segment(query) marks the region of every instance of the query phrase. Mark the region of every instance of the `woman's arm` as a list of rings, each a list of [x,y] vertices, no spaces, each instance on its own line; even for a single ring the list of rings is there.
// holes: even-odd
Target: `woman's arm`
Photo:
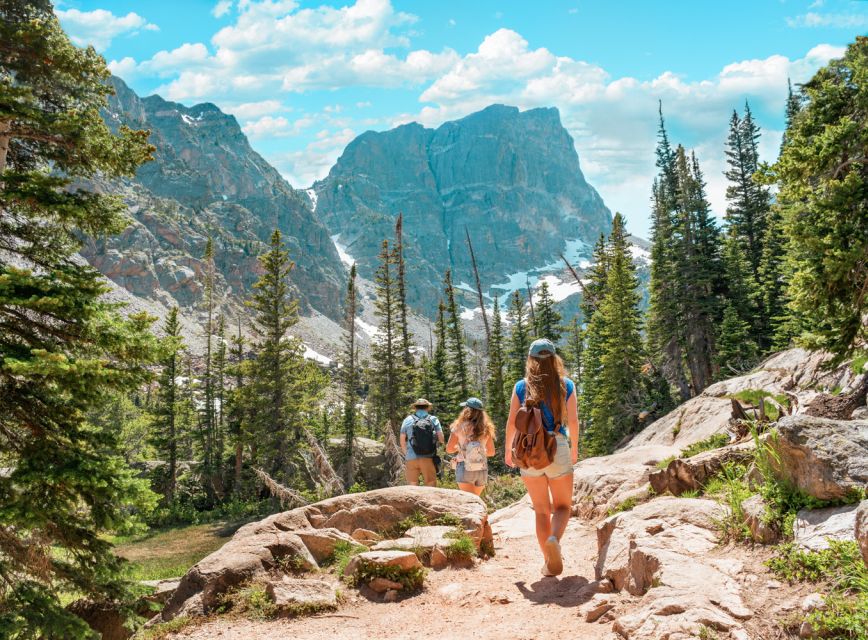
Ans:
[[[458,432],[461,427],[457,427],[451,431],[450,436],[447,444],[446,445],[446,453],[454,453],[458,452],[459,448],[459,443]]]
[[[507,466],[512,467],[514,466],[512,459],[511,445],[514,437],[515,427],[515,418],[520,407],[520,404],[514,390],[513,390],[510,407],[510,411],[506,427],[506,436],[504,445],[505,451],[505,457],[504,459]]]
[[[571,450],[571,459],[573,465],[578,461],[578,450],[579,428],[577,405],[577,393],[574,391],[567,400],[567,418]]]
[[[489,436],[486,440],[486,453],[487,457],[491,457],[496,454],[494,438]]]

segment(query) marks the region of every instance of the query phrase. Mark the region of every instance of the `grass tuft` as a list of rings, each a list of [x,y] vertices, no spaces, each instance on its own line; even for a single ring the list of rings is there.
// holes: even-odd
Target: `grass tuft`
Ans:
[[[472,560],[477,554],[477,548],[472,538],[462,529],[456,527],[455,531],[447,532],[446,537],[452,540],[449,545],[444,549],[444,553],[450,561],[463,561]]]
[[[711,450],[720,448],[726,445],[730,442],[729,435],[722,433],[712,434],[712,435],[704,440],[691,444],[681,451],[680,458],[689,458],[700,453]]]
[[[634,508],[638,504],[638,500],[634,497],[630,497],[614,507],[610,508],[607,512],[608,515],[611,516],[621,512],[628,511]]]

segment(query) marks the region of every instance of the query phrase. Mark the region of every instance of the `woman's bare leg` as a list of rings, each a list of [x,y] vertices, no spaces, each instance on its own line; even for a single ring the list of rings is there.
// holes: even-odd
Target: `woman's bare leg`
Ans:
[[[552,533],[552,509],[549,488],[549,481],[545,476],[537,477],[521,476],[530,496],[535,515],[536,531],[539,546],[545,557],[545,542]]]
[[[562,538],[572,511],[573,483],[573,474],[569,474],[557,478],[548,480],[548,484],[551,492],[552,502],[551,535],[553,535],[559,540]]]

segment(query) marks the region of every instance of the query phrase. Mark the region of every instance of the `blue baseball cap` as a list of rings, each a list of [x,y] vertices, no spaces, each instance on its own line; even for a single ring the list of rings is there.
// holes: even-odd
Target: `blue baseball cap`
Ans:
[[[483,408],[483,404],[481,400],[475,397],[470,397],[464,402],[460,403],[460,406],[464,407],[468,407],[473,409],[482,410]]]
[[[541,358],[545,358],[556,353],[556,349],[554,344],[550,340],[543,338],[534,341],[530,346],[528,355],[532,357]]]

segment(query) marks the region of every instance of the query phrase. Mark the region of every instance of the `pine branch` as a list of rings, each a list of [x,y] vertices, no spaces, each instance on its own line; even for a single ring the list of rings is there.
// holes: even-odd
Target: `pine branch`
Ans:
[[[294,490],[284,486],[275,481],[269,474],[259,468],[253,467],[253,470],[264,486],[270,491],[272,495],[278,499],[284,508],[291,508],[293,505],[302,506],[309,504],[299,493]]]
[[[303,429],[310,451],[309,470],[314,481],[324,489],[329,496],[339,495],[345,492],[344,484],[332,466],[325,452],[311,432],[307,429]]]

